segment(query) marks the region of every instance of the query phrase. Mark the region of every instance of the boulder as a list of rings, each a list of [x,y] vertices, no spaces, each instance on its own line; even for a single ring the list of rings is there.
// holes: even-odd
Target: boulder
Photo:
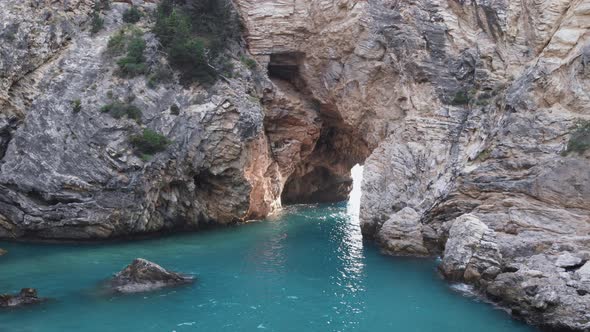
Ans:
[[[111,279],[109,284],[110,288],[116,292],[123,293],[131,293],[151,291],[167,287],[176,286],[191,283],[195,280],[191,277],[182,275],[178,273],[168,271],[156,264],[141,258],[137,258],[129,265]]]
[[[15,307],[27,305],[42,303],[45,299],[39,298],[37,294],[37,290],[33,288],[24,288],[17,294],[4,294],[0,295],[0,308]]]
[[[465,214],[455,219],[451,226],[445,248],[444,254],[440,268],[444,275],[452,280],[472,282],[477,282],[482,278],[487,279],[491,279],[500,273],[500,267],[502,258],[496,242],[496,236],[494,231],[490,229],[474,215],[470,214]]]
[[[582,259],[576,256],[575,256],[568,252],[565,253],[560,255],[557,259],[555,265],[559,267],[566,268],[568,268],[580,265],[582,263]]]
[[[420,222],[418,213],[410,207],[406,207],[401,210],[390,217],[383,225],[377,236],[378,240],[382,245],[384,250],[391,254],[398,255],[428,255],[428,251],[425,247],[423,242],[422,225]]]

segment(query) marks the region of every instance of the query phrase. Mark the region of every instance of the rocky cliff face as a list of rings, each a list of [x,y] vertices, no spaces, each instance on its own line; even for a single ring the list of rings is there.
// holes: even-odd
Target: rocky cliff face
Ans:
[[[4,1],[0,6],[3,27],[0,46],[0,237],[65,238],[99,238],[231,222],[265,216],[283,203],[333,201],[345,198],[351,185],[350,168],[357,163],[365,163],[361,217],[363,234],[378,241],[388,253],[398,255],[442,255],[441,272],[449,279],[474,283],[481,292],[529,322],[557,330],[590,330],[588,267],[590,256],[590,173],[588,169],[590,121],[590,1],[584,0],[420,0],[410,1],[388,0],[234,0],[244,23],[246,45],[259,64],[253,69],[234,58],[237,75],[208,88],[178,85],[175,80],[151,88],[145,76],[125,80],[115,75],[116,66],[106,51],[108,39],[122,27],[121,13],[130,5],[116,2],[104,13],[106,29],[93,36],[88,29],[93,0],[48,4],[31,1]],[[134,152],[129,137],[147,127],[165,135],[171,142],[165,151],[143,159]],[[139,121],[112,118],[98,110],[115,99],[135,105],[143,111]],[[149,64],[163,63],[154,37],[146,32]],[[137,27],[148,32],[149,20],[142,20]],[[136,1],[145,12],[155,5]],[[81,111],[73,111],[72,103],[80,99]],[[171,111],[172,104],[179,105],[178,115]]]
[[[41,5],[34,1],[6,1],[2,3],[3,42],[1,46],[0,132],[2,152],[0,180],[0,237],[17,237],[77,239],[103,238],[171,229],[197,228],[213,223],[226,223],[265,216],[278,206],[280,188],[273,183],[277,167],[272,159],[263,127],[264,114],[260,102],[252,96],[262,83],[254,83],[253,72],[240,62],[233,59],[239,78],[220,81],[210,88],[180,86],[175,80],[152,86],[145,76],[128,79],[116,74],[116,61],[107,50],[108,39],[126,27],[120,16],[130,5],[115,2],[102,14],[105,28],[94,35],[88,31],[94,1],[67,2],[68,4]],[[130,138],[146,128],[162,134],[171,142],[163,153],[142,156],[134,152]],[[147,64],[153,67],[164,61],[157,49],[157,40],[149,32],[148,15],[134,27],[145,32]],[[101,111],[101,107],[114,103],[134,105],[142,114],[134,119],[118,118]],[[155,7],[149,3],[138,3],[146,13]]]
[[[589,299],[579,270],[589,258],[590,230],[588,152],[571,147],[586,144],[589,135],[583,121],[590,119],[589,71],[590,47],[590,1],[458,1],[450,0],[386,1],[260,1],[236,0],[247,25],[249,48],[262,63],[269,63],[269,75],[273,76],[274,63],[287,56],[298,59],[292,65],[297,74],[297,88],[316,103],[323,130],[333,127],[338,134],[331,138],[345,154],[335,154],[328,159],[344,165],[366,159],[361,212],[363,235],[377,239],[388,253],[400,255],[443,255],[442,273],[451,279],[473,283],[486,294],[528,321],[548,328],[586,330],[590,328]],[[574,258],[560,264],[564,255]]]

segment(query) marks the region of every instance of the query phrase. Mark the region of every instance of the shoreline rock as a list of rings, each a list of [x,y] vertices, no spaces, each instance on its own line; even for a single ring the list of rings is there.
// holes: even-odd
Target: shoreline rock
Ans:
[[[422,233],[422,225],[419,221],[419,216],[415,210],[409,207],[405,208],[391,216],[383,225],[377,236],[377,238],[386,253],[392,253],[396,255],[425,256],[430,254],[424,245]]]
[[[478,282],[482,278],[489,280],[493,278],[501,272],[500,268],[502,257],[495,240],[495,232],[489,228],[474,215],[467,214],[461,216],[454,221],[449,231],[449,236],[445,248],[442,263],[439,267],[447,279],[454,281]]]
[[[38,297],[37,290],[33,288],[22,288],[18,294],[4,294],[0,295],[0,308],[18,307],[28,305],[38,304],[46,301],[46,299]]]
[[[120,293],[135,293],[152,291],[167,287],[179,286],[194,282],[194,278],[189,276],[182,275],[175,272],[171,272],[156,264],[147,260],[141,258],[137,258],[133,262],[118,273],[109,281],[109,287],[114,291]]]
[[[445,265],[449,276],[469,280],[512,308],[514,313],[547,324],[589,329],[587,267],[590,229],[588,152],[570,151],[586,145],[585,126],[572,129],[577,122],[590,120],[588,109],[589,64],[588,5],[586,1],[546,0],[524,2],[494,1],[401,1],[379,0],[364,2],[355,0],[279,2],[272,0],[235,0],[247,33],[244,37],[259,70],[252,71],[239,61],[233,62],[239,74],[211,91],[186,89],[177,83],[146,90],[147,80],[117,78],[114,61],[101,56],[111,37],[122,28],[120,17],[127,4],[117,3],[105,15],[105,28],[98,39],[79,28],[92,12],[93,0],[41,4],[24,10],[19,0],[0,1],[1,17],[8,19],[0,52],[9,56],[3,63],[7,75],[0,79],[0,103],[5,111],[0,116],[0,237],[99,239],[177,229],[192,229],[262,217],[280,207],[281,197],[292,200],[340,197],[348,185],[347,171],[358,162],[365,165],[360,217],[364,237],[379,236],[392,254],[437,253],[444,250],[452,220],[469,213],[488,228],[476,236],[454,237]],[[148,159],[136,155],[128,137],[142,128],[135,121],[94,115],[101,106],[113,102],[113,97],[140,105],[150,128],[166,135],[172,142],[167,151]],[[500,271],[484,269],[489,254],[501,253]],[[157,63],[153,36],[146,35],[150,63]],[[418,215],[402,220],[397,214],[408,206]],[[161,111],[179,105],[180,115]],[[82,111],[71,109],[75,100],[81,101]],[[461,246],[471,257],[457,252]]]
[[[544,331],[582,331],[586,332],[590,330],[590,299],[588,295],[590,288],[590,253],[586,252],[573,253],[560,246],[555,246],[544,252],[525,257],[503,257],[501,251],[502,239],[476,216],[472,214],[465,214],[451,222],[441,264],[439,268],[446,280],[464,282],[475,286],[478,295],[505,309],[515,317],[540,328]]]

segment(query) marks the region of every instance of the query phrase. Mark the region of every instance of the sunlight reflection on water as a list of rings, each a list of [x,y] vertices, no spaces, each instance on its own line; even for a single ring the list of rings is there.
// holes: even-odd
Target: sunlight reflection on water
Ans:
[[[453,292],[434,273],[434,263],[430,260],[396,259],[382,255],[374,245],[363,245],[359,221],[360,183],[363,168],[358,166],[353,169],[354,185],[347,208],[344,203],[288,206],[267,221],[225,229],[139,241],[82,246],[69,244],[45,245],[0,242],[0,246],[9,250],[10,254],[2,258],[2,270],[11,273],[0,273],[0,290],[16,292],[22,287],[31,286],[39,289],[41,295],[54,299],[46,306],[32,307],[26,310],[0,311],[0,331],[21,332],[52,332],[75,331],[85,332],[128,331],[156,332],[167,331],[255,331],[259,330],[287,332],[386,331],[431,331],[452,332],[475,326],[481,332],[515,331],[528,332],[532,330],[485,304],[472,301]],[[148,294],[114,297],[93,293],[104,281],[136,257],[145,257],[173,270],[196,275],[198,282],[186,287]]]
[[[364,273],[364,257],[362,236],[360,228],[359,219],[361,192],[361,186],[363,171],[363,166],[357,165],[352,169],[353,187],[350,194],[345,218],[340,219],[345,221],[336,228],[339,232],[338,236],[340,240],[338,251],[338,259],[342,262],[336,283],[340,287],[342,300],[340,303],[343,307],[336,309],[337,312],[345,311],[348,318],[348,322],[341,322],[346,326],[357,325],[358,323],[356,315],[362,314],[366,305],[361,295],[365,290],[364,282],[365,278]]]
[[[347,206],[347,212],[352,218],[353,223],[358,226],[359,222],[360,204],[362,192],[361,191],[361,187],[363,176],[363,166],[357,164],[352,168],[351,173],[353,180],[353,187],[349,195],[349,200]],[[360,229],[359,232],[360,235]]]

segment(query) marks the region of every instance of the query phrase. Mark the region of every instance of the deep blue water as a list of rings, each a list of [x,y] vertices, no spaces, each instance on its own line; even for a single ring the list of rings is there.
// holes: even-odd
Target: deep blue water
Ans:
[[[513,320],[504,312],[456,293],[435,272],[436,263],[432,260],[395,258],[383,255],[372,245],[363,243],[358,225],[347,213],[344,204],[292,207],[271,220],[205,232],[132,242],[86,245],[52,245],[0,243],[9,253],[0,259],[0,292],[16,292],[23,287],[36,287],[42,296],[53,298],[51,302],[38,306],[0,312],[0,332],[126,331],[342,331],[479,331],[533,331],[528,327]],[[99,283],[137,257],[149,259],[169,269],[195,275],[199,281],[194,285],[146,294],[119,296],[106,295],[98,291]]]

